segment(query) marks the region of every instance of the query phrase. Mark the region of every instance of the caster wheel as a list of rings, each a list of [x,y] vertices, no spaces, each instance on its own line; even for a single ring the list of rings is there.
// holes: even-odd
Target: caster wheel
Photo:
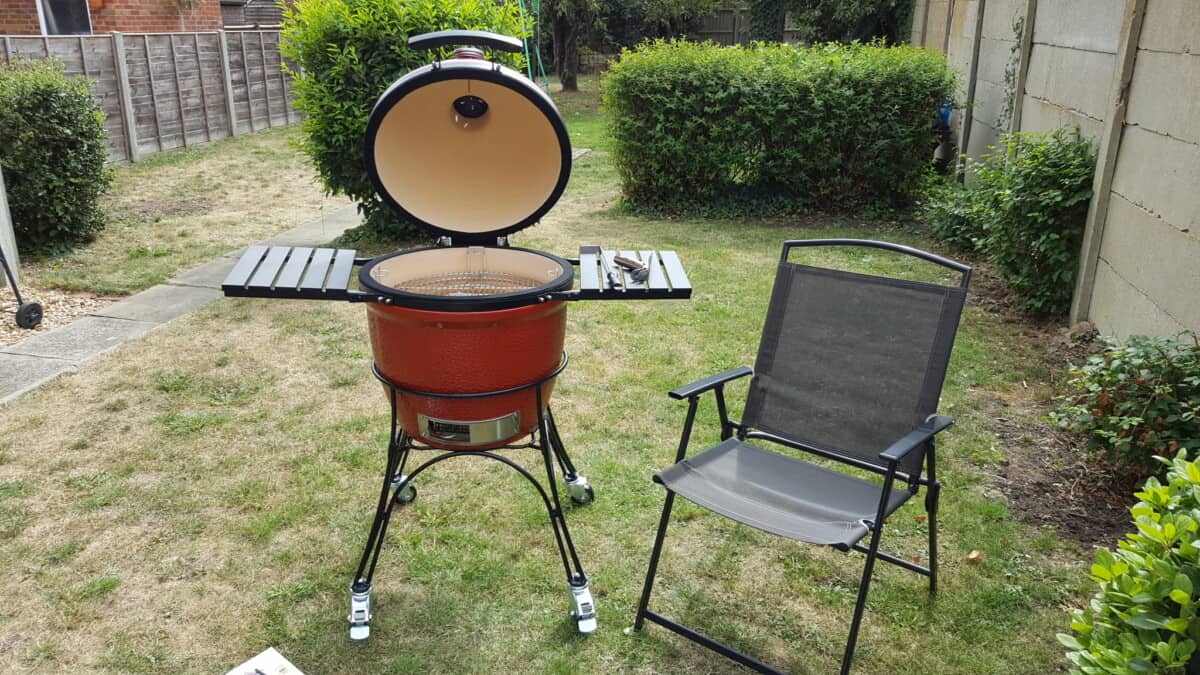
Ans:
[[[592,503],[595,497],[593,488],[589,485],[584,485],[583,488],[577,492],[573,490],[570,498],[575,505],[586,505]]]
[[[36,327],[41,323],[43,316],[43,310],[41,305],[36,302],[22,303],[18,308],[16,314],[16,323],[21,328],[28,329],[32,329]]]
[[[369,623],[371,618],[370,599],[371,590],[369,586],[358,592],[351,588],[350,614],[347,618],[350,625],[349,635],[352,641],[358,642],[368,640],[370,633]]]
[[[566,478],[566,487],[567,493],[573,503],[577,505],[586,505],[592,503],[595,497],[595,492],[585,476],[576,474]]]
[[[585,580],[578,584],[571,584],[572,602],[570,617],[576,621],[578,631],[583,634],[590,634],[596,631],[597,625],[595,606],[589,587],[588,582]]]
[[[401,505],[408,504],[416,500],[417,494],[417,488],[410,482],[401,489],[396,490],[394,497],[395,502]],[[393,484],[398,485],[406,480],[408,476],[402,475],[394,479]]]

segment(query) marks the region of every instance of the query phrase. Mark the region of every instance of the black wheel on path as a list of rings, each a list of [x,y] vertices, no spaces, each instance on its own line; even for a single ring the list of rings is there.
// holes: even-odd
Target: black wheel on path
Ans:
[[[43,316],[43,310],[41,305],[36,302],[29,302],[20,304],[16,312],[16,323],[20,328],[29,329],[35,328],[41,323]]]

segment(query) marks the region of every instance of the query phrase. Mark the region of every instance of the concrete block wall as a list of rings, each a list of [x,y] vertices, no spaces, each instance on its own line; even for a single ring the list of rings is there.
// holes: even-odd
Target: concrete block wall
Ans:
[[[987,0],[980,39],[979,60],[971,131],[967,153],[971,156],[977,156],[996,144],[1002,134],[1008,131],[1010,118],[1003,114],[1007,98],[1012,94],[1005,86],[1005,73],[1011,62],[1015,65],[1016,51],[1019,47],[1018,38],[1013,26],[1015,20],[1023,14],[1025,6],[1024,0]],[[973,33],[975,25],[973,21],[967,28]]]
[[[1200,331],[1200,100],[1200,9],[1193,0],[1148,0],[1128,96],[1128,107],[1111,187],[1088,316],[1105,332],[1114,335],[1147,334],[1170,335],[1183,330]]]
[[[1086,137],[1099,138],[1108,106],[1108,86],[1113,74],[1125,2],[1121,0],[1048,0],[1038,3],[1025,94],[1022,101],[1022,131],[1040,131],[1063,127],[1079,127]]]
[[[1108,143],[1108,158],[1101,158],[1088,229],[1098,243],[1093,257],[1084,249],[1084,268],[1094,264],[1093,282],[1079,285],[1072,320],[1093,320],[1102,333],[1123,337],[1135,334],[1172,335],[1184,330],[1200,332],[1200,4],[1195,0],[1035,0],[1032,39],[1026,58],[1027,76],[1016,102],[1020,109],[1019,131],[1038,131],[1077,126],[1085,136]],[[1029,0],[987,0],[979,43],[973,121],[967,153],[976,156],[1006,130],[998,116],[1004,101],[1004,69],[1016,46],[1012,20],[1023,17]],[[916,0],[912,42],[941,52],[949,30],[948,61],[966,76],[970,70],[978,0]],[[1123,35],[1135,38],[1131,70],[1119,62]],[[1123,73],[1131,79],[1123,97],[1112,84]],[[1139,31],[1135,30],[1135,9],[1145,4]]]

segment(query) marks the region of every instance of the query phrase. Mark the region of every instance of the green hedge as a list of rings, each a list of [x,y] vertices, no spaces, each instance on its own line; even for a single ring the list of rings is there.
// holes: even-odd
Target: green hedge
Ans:
[[[369,231],[387,238],[414,234],[412,228],[377,198],[363,162],[363,142],[369,113],[380,94],[399,77],[440,55],[436,52],[420,52],[407,49],[408,36],[446,29],[475,29],[522,37],[527,34],[517,2],[497,3],[490,0],[299,0],[283,19],[281,52],[291,61],[297,108],[304,113],[302,147],[312,160],[327,191],[354,199]],[[524,64],[522,55],[505,55],[501,60],[518,69]],[[440,56],[449,56],[452,50],[442,49]]]
[[[890,208],[907,206],[924,186],[932,155],[930,128],[938,106],[950,98],[956,83],[942,56],[921,49],[874,44],[820,45],[806,49],[783,45],[758,45],[748,48],[660,40],[624,53],[603,79],[603,99],[611,118],[615,158],[627,203],[635,209],[685,213],[774,213],[809,209]]]
[[[89,240],[105,226],[104,216],[99,206],[99,198],[109,187],[112,178],[105,165],[107,154],[103,124],[104,116],[91,94],[87,80],[67,77],[60,61],[48,60],[15,60],[11,66],[0,66],[0,159],[17,243],[22,251],[46,252]]]
[[[1169,466],[1165,484],[1151,476],[1136,497],[1140,500],[1131,510],[1136,531],[1120,542],[1118,550],[1099,549],[1090,571],[1100,588],[1086,608],[1072,612],[1071,634],[1058,634],[1059,641],[1070,650],[1066,655],[1074,666],[1072,673],[1107,673],[1133,675],[1137,673],[1194,673],[1196,648],[1200,638],[1200,474],[1200,465],[1181,450],[1174,460],[1161,460]]]

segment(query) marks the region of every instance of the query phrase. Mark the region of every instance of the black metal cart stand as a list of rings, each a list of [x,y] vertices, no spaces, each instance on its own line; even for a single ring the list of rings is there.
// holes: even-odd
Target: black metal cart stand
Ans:
[[[534,382],[491,392],[462,394],[435,393],[408,389],[389,380],[373,366],[373,373],[387,388],[392,410],[386,468],[375,515],[358,568],[350,587],[350,638],[356,641],[369,638],[370,604],[373,578],[391,517],[396,506],[411,503],[416,497],[415,478],[434,465],[455,457],[480,457],[495,460],[515,470],[536,488],[545,505],[566,575],[571,597],[571,617],[576,620],[580,633],[592,633],[596,628],[595,610],[586,575],[583,570],[569,532],[554,475],[554,465],[557,460],[570,500],[579,505],[593,501],[594,493],[586,478],[577,472],[566,451],[549,408],[543,406],[542,385],[558,376],[566,367],[568,360],[565,353],[560,365],[550,374]],[[399,393],[441,398],[476,399],[509,394],[534,388],[538,413],[538,426],[526,443],[507,445],[488,450],[443,450],[419,444],[399,426],[396,413],[396,400]],[[547,476],[549,491],[525,468],[496,450],[533,449],[540,452]],[[440,451],[405,474],[412,450]]]
[[[536,381],[501,390],[476,393],[442,393],[414,390],[389,380],[373,365],[373,373],[386,387],[392,411],[386,464],[376,512],[360,562],[350,587],[350,637],[358,641],[369,638],[371,584],[394,509],[416,498],[415,478],[433,465],[455,457],[479,457],[495,460],[512,468],[533,484],[544,502],[567,579],[571,597],[571,614],[583,634],[596,630],[595,608],[588,584],[568,529],[555,476],[555,463],[561,472],[568,498],[576,504],[588,504],[595,498],[591,485],[577,470],[566,452],[552,413],[543,396],[542,385],[559,375],[568,365],[565,353],[557,369]],[[239,297],[389,303],[389,298],[352,288],[351,277],[354,269],[371,261],[356,257],[356,250],[257,245],[248,247],[221,286],[226,296]],[[399,395],[449,399],[477,399],[511,394],[533,388],[536,397],[537,425],[525,442],[484,450],[445,450],[417,443],[402,427],[395,408]],[[555,291],[538,298],[539,302],[561,301],[664,300],[688,299],[693,289],[677,253],[667,250],[606,250],[596,245],[580,245],[578,257],[566,261],[578,268],[578,286],[569,290]],[[549,486],[500,451],[530,449],[540,452]],[[413,450],[438,452],[412,469],[408,468]]]

